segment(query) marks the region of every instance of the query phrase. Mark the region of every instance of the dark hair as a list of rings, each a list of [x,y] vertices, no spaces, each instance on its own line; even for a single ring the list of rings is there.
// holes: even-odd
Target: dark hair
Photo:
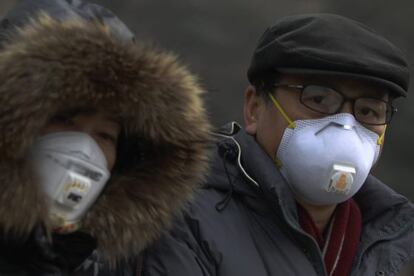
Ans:
[[[268,95],[268,93],[274,91],[274,84],[277,83],[280,73],[273,71],[267,71],[269,72],[264,72],[260,74],[255,75],[253,79],[251,80],[251,84],[255,87],[257,96],[261,97],[266,101],[270,101],[270,99]]]

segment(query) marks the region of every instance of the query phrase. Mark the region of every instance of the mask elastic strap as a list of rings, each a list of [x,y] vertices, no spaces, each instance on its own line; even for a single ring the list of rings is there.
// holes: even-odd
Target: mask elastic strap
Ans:
[[[288,125],[287,127],[292,129],[296,128],[296,125],[294,121],[292,121],[286,113],[281,106],[270,92],[269,95],[276,108],[278,109],[281,114],[288,123]]]
[[[288,128],[294,129],[296,126],[295,122],[291,120],[284,110],[278,102],[271,93],[269,93],[269,97],[270,97],[273,103],[278,110],[284,118],[288,123]],[[282,165],[282,161],[277,158],[277,156],[275,156],[274,161],[277,168],[281,168],[283,164]]]
[[[378,139],[377,142],[378,145],[382,145],[384,141],[384,137],[386,132],[387,125],[385,125],[385,127],[384,131]]]

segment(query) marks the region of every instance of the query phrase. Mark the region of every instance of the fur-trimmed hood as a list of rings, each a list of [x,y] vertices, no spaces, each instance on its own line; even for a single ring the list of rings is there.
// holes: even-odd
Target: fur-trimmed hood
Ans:
[[[39,184],[35,182],[27,160],[28,151],[42,128],[54,114],[68,108],[104,106],[120,118],[131,145],[144,145],[144,158],[130,158],[128,169],[114,173],[102,194],[83,220],[83,230],[96,238],[99,250],[106,260],[113,263],[137,254],[167,229],[173,217],[191,197],[196,187],[200,183],[207,168],[208,144],[210,127],[201,98],[203,91],[198,84],[196,78],[170,54],[131,42],[122,42],[111,35],[110,31],[99,23],[74,20],[59,22],[44,15],[18,31],[0,53],[0,188],[0,227],[7,231],[26,236],[40,222],[47,222],[47,213],[44,204],[44,197]]]

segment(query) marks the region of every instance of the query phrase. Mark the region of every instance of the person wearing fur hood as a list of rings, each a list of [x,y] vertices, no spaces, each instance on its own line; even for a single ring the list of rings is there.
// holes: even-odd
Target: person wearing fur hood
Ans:
[[[22,2],[4,18],[1,25],[2,47],[0,51],[0,240],[0,275],[140,275],[141,253],[168,228],[174,218],[191,198],[207,169],[210,126],[201,97],[203,92],[196,79],[173,55],[136,42],[128,30],[113,14],[99,6],[86,4],[76,0],[35,0]]]

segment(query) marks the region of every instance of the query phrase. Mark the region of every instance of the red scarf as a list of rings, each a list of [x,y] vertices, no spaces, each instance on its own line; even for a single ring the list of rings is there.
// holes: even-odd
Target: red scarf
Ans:
[[[337,206],[333,217],[330,223],[327,227],[325,237],[320,233],[312,219],[305,209],[298,204],[298,210],[299,222],[303,230],[312,236],[318,243],[324,257],[325,266],[329,276],[348,276],[351,272],[353,261],[357,253],[360,238],[362,223],[360,209],[353,199],[351,199],[342,203]]]

